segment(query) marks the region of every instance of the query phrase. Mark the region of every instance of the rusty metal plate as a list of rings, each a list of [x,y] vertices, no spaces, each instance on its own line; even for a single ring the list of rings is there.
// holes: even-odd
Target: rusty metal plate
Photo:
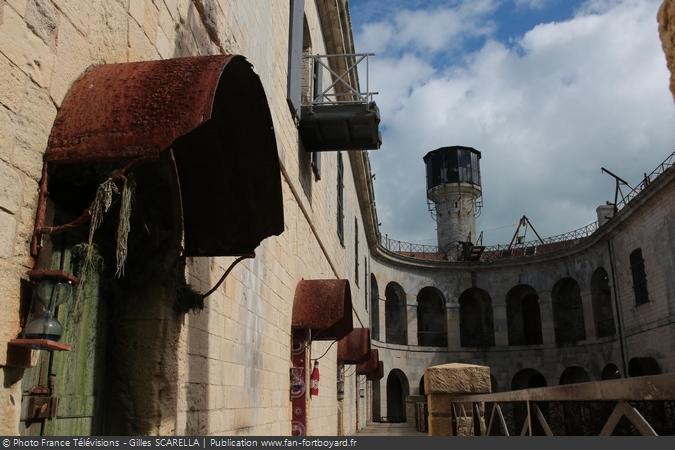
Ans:
[[[294,298],[292,318],[292,328],[311,330],[311,340],[339,340],[352,331],[353,327],[351,294],[349,280],[301,280],[297,285]]]
[[[370,330],[367,328],[356,328],[338,342],[338,361],[344,364],[359,364],[368,360],[370,356]]]
[[[362,363],[357,366],[356,371],[357,375],[366,375],[371,373],[377,370],[378,366],[379,358],[379,353],[377,349],[373,349],[370,353],[370,357],[367,361]]]
[[[384,376],[384,368],[383,363],[382,361],[378,361],[378,366],[376,370],[366,375],[367,380],[373,381],[382,379]]]
[[[102,164],[121,165],[125,162],[158,158],[162,152],[173,148],[180,197],[180,208],[183,212],[186,256],[229,256],[249,254],[268,236],[279,235],[284,229],[280,169],[273,125],[265,93],[259,78],[242,55],[216,55],[96,66],[87,71],[71,86],[55,119],[45,155],[45,163],[51,168],[64,164],[84,166]]]

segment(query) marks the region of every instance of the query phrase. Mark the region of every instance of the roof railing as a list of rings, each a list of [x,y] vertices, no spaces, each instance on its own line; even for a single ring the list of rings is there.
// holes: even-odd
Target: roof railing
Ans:
[[[332,83],[324,87],[320,83],[313,96],[312,105],[369,104],[373,102],[373,96],[379,92],[371,92],[369,86],[370,57],[375,55],[371,53],[351,53],[353,54],[311,55],[306,55],[305,58],[311,60],[311,73],[318,74],[324,71],[331,75]],[[352,72],[358,70],[359,66],[364,67],[365,73],[365,92],[361,91],[349,77]],[[337,71],[333,68],[340,66],[336,60],[343,59],[344,70]]]

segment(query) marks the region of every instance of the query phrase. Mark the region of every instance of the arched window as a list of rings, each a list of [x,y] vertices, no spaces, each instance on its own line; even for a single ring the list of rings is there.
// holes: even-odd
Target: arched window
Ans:
[[[409,393],[409,386],[407,377],[400,369],[393,369],[389,374],[387,378],[387,421],[395,423],[404,422],[406,421],[406,412],[405,403]]]
[[[381,422],[381,409],[380,407],[381,397],[380,380],[374,380],[370,383],[372,383],[372,418],[373,422]]]
[[[417,311],[418,345],[423,346],[430,346],[447,347],[447,323],[445,309],[445,300],[442,294],[438,289],[431,287],[425,287],[419,293],[417,297],[418,306]]]
[[[650,357],[639,357],[637,358],[632,358],[629,362],[628,369],[628,373],[630,377],[648,376],[653,375],[657,375],[663,373],[659,365],[655,359]]]
[[[590,404],[582,402],[564,402],[562,406],[565,435],[569,436],[584,435],[588,435],[593,423],[592,417],[593,415],[593,410]],[[590,381],[590,377],[584,368],[577,366],[572,366],[565,369],[561,375],[559,382],[560,385],[582,383]]]
[[[533,345],[542,344],[542,337],[541,320],[539,302],[539,297],[536,291],[530,285],[517,285],[508,292],[506,299],[508,328],[508,337],[509,345]]]
[[[374,274],[371,274],[370,279],[370,290],[371,296],[370,300],[371,306],[370,310],[371,318],[371,335],[373,339],[380,340],[380,336],[379,299],[379,290],[376,278],[375,278]]]
[[[495,345],[493,318],[491,299],[487,292],[478,288],[471,288],[463,292],[459,298],[460,312],[460,342],[462,347],[489,347]]]
[[[401,286],[394,282],[392,282],[387,285],[385,292],[385,318],[386,342],[396,344],[407,345],[407,323],[406,300],[406,295]]]
[[[529,389],[543,387],[547,386],[547,382],[544,376],[536,370],[531,368],[525,368],[516,373],[512,379],[511,386],[511,390]],[[521,402],[513,404],[512,430],[519,432],[522,428],[527,416],[527,406]],[[545,435],[544,431],[537,420],[531,420],[533,435]],[[538,402],[537,405],[546,417],[548,414],[548,402]]]
[[[556,344],[561,345],[571,344],[585,339],[584,317],[579,285],[573,278],[565,278],[558,281],[554,286],[552,290],[553,313]]]
[[[630,262],[636,306],[649,302],[649,298],[647,286],[646,272],[641,248],[637,248],[630,253]]]
[[[603,380],[616,379],[621,378],[621,374],[620,371],[616,365],[612,363],[608,363],[603,369],[601,375],[601,379]]]
[[[597,337],[605,337],[615,335],[615,327],[610,288],[608,275],[604,268],[600,267],[593,272],[591,279],[591,292],[596,334]]]

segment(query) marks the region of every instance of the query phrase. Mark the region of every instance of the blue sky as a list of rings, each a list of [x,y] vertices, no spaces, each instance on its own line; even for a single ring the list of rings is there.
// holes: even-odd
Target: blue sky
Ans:
[[[376,98],[382,114],[383,147],[369,153],[375,174],[376,203],[382,232],[399,239],[435,244],[436,228],[426,208],[423,154],[443,145],[470,145],[482,151],[484,210],[477,223],[488,243],[509,242],[518,218],[526,213],[541,235],[555,235],[595,221],[595,208],[613,196],[613,181],[599,171],[602,165],[635,183],[675,149],[675,107],[668,88],[668,75],[657,31],[656,15],[661,0],[349,0],[357,50],[377,53],[371,69],[371,87],[381,93]]]

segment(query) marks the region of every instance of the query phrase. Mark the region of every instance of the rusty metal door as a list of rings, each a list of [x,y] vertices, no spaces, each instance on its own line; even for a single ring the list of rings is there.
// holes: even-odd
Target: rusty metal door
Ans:
[[[105,331],[106,327],[104,302],[101,297],[101,273],[93,273],[85,280],[79,300],[73,298],[70,303],[59,306],[57,317],[63,326],[61,342],[70,344],[73,348],[67,352],[55,352],[39,351],[38,363],[24,374],[22,386],[22,414],[20,427],[24,435],[101,435],[103,425],[102,414],[103,386],[105,359]],[[77,274],[78,255],[77,250],[86,239],[86,229],[52,236],[52,247],[47,258],[51,268],[57,268]]]

